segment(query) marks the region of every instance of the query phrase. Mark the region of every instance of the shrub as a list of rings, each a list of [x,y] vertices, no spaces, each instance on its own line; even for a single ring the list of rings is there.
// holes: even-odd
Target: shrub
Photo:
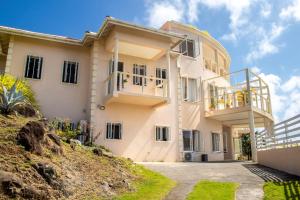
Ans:
[[[78,126],[76,127],[75,128],[69,119],[67,119],[56,118],[51,121],[50,121],[48,125],[51,130],[55,130],[56,134],[57,134],[62,137],[66,137],[68,139],[72,139],[76,138],[77,135],[80,134],[80,130]]]
[[[33,107],[37,109],[38,107],[38,105],[36,101],[34,93],[31,88],[29,84],[26,80],[20,79],[16,80],[18,79],[13,76],[8,74],[5,74],[0,76],[0,95],[1,94],[3,93],[3,89],[1,86],[2,85],[7,88],[11,88],[17,80],[16,89],[19,91],[26,97]]]
[[[16,87],[18,83],[18,80],[16,80],[14,84],[10,87],[12,88],[7,88],[4,86],[1,87],[2,91],[0,94],[0,109],[1,113],[8,114],[15,110],[15,108],[19,105],[24,105],[28,103],[26,98],[23,94],[22,92],[17,90]]]

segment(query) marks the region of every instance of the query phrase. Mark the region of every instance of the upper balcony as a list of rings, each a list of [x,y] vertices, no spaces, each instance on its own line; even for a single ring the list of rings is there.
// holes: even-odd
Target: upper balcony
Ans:
[[[242,126],[248,124],[248,111],[253,110],[255,123],[258,127],[264,124],[266,118],[273,121],[269,88],[267,84],[257,75],[247,69],[244,69],[233,73],[204,80],[203,84],[204,90],[205,114],[206,117],[221,121],[225,124],[230,125],[238,125]]]
[[[153,107],[169,102],[169,81],[165,77],[161,78],[157,78],[153,75],[147,76],[130,73],[119,71],[115,73],[111,73],[108,77],[105,82],[106,88],[106,94],[105,103],[108,104],[114,102],[130,104],[140,105]]]

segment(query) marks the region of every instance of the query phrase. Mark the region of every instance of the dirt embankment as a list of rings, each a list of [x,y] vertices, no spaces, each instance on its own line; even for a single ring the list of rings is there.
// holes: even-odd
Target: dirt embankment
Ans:
[[[99,147],[87,147],[79,145],[66,143],[60,140],[58,136],[53,133],[49,133],[44,122],[39,121],[35,118],[25,118],[13,116],[0,116],[0,199],[7,199],[11,198],[26,199],[109,199],[118,194],[134,190],[132,183],[139,178],[132,174],[131,168],[134,164],[128,160],[114,157],[104,149]]]

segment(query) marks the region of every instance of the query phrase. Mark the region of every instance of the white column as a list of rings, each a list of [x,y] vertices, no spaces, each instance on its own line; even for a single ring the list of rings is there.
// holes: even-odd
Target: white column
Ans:
[[[167,83],[168,84],[167,87],[168,91],[167,89],[167,97],[170,98],[171,96],[171,86],[170,82],[171,74],[171,66],[170,55],[170,51],[168,50],[167,54],[166,52],[167,64],[168,68],[167,79],[168,80]]]
[[[12,62],[12,58],[14,43],[14,36],[10,36],[10,38],[8,50],[7,56],[6,60],[5,73],[10,73],[11,66]]]
[[[253,109],[252,109],[253,107],[252,96],[250,84],[249,71],[249,69],[246,69],[245,72],[246,73],[247,89],[248,94],[250,111],[248,113],[249,127],[250,131],[251,147],[252,157],[252,161],[256,162],[257,160],[256,140],[255,135],[255,123]]]
[[[99,49],[99,45],[98,41],[95,41],[91,50],[91,73],[90,92],[90,135],[91,143],[93,136],[94,138],[93,134],[95,131],[96,119],[97,101],[96,103],[97,84],[96,79],[97,81],[97,69],[99,66],[99,58],[100,54]]]
[[[113,81],[114,79],[113,83],[114,83],[113,95],[116,96],[117,94],[117,81],[118,65],[118,56],[119,52],[118,54],[119,46],[119,41],[118,37],[115,37],[114,53],[114,73],[113,77],[114,75]]]

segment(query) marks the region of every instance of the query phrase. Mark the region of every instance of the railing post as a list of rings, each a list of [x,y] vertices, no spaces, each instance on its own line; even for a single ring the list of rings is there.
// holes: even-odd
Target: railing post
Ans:
[[[245,68],[246,78],[247,90],[248,96],[247,94],[248,98],[248,103],[251,109],[252,109],[252,96],[250,82],[249,71],[248,67],[246,70]]]
[[[261,110],[264,110],[264,102],[262,101],[264,101],[263,97],[262,93],[263,95],[262,89],[262,85],[261,78],[259,78],[259,82],[260,94],[261,108]]]

